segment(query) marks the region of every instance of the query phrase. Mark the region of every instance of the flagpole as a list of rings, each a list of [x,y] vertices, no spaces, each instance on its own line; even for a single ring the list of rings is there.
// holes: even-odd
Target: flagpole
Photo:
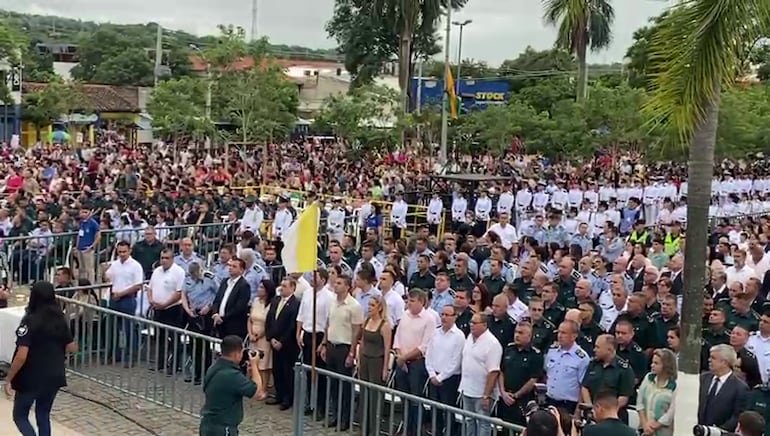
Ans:
[[[447,82],[451,69],[449,68],[450,56],[451,15],[451,6],[448,6],[446,12],[446,24],[445,47],[444,70],[444,89],[442,95],[442,118],[439,155],[439,160],[442,165],[446,165],[448,160],[448,125],[449,115],[447,86]]]
[[[316,330],[317,308],[316,272],[315,270],[313,273],[311,284],[313,294],[312,303],[312,318],[313,332],[311,340],[312,347],[311,366],[311,395],[310,399],[311,403],[311,408],[315,409],[317,402],[317,382],[316,384],[317,376],[316,368],[317,362],[317,334]]]

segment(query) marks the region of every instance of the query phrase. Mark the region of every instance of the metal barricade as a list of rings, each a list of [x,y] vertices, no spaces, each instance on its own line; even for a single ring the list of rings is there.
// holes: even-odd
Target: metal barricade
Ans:
[[[469,430],[474,427],[477,431],[487,427],[491,435],[509,436],[518,435],[524,428],[492,416],[486,416],[390,388],[390,383],[386,386],[343,375],[320,368],[312,369],[308,364],[297,364],[294,370],[294,394],[293,415],[295,436],[307,435],[338,434],[338,430],[346,432],[356,426],[361,431],[354,434],[374,435],[411,434],[440,435],[443,427],[445,436],[457,436],[469,434]],[[333,411],[319,417],[317,407],[311,407],[313,413],[305,414],[307,404],[324,404],[326,411]],[[410,421],[417,425],[412,429],[404,429]],[[326,388],[319,389],[321,378]],[[309,378],[315,378],[315,383],[308,383]]]
[[[51,279],[57,268],[71,265],[73,257],[74,244],[77,236],[77,232],[65,232],[26,236],[0,238],[0,280],[24,283],[42,279]]]
[[[200,379],[219,351],[219,339],[192,332],[187,328],[174,327],[124,312],[127,307],[116,305],[113,310],[106,301],[99,301],[92,291],[94,287],[70,288],[71,298],[57,295],[81,351],[68,358],[67,369],[69,373],[129,395],[137,397],[194,416],[199,416],[204,400]]]

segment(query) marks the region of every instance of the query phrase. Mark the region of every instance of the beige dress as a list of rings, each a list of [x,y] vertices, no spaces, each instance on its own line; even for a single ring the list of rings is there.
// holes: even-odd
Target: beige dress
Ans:
[[[265,322],[269,308],[269,304],[265,306],[262,302],[255,299],[252,305],[250,313],[250,318],[252,326],[252,330],[250,333],[255,336],[262,336],[255,343],[251,343],[251,347],[260,350],[264,352],[264,357],[260,360],[259,367],[260,370],[272,370],[272,348],[264,335],[265,333]]]

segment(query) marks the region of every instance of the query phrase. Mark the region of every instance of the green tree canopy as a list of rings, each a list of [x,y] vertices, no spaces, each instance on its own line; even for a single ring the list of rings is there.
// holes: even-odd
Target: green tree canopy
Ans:
[[[178,139],[184,137],[195,139],[200,139],[213,132],[213,125],[206,117],[205,108],[206,96],[208,84],[203,80],[196,78],[185,77],[178,79],[172,79],[161,82],[153,90],[147,109],[152,119],[153,128],[163,137]]]

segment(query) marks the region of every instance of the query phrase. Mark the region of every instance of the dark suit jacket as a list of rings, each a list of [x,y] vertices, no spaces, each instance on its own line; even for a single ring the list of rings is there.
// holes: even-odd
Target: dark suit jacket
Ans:
[[[285,304],[280,313],[276,316],[277,309],[281,300],[281,296],[276,296],[272,301],[267,315],[265,327],[265,336],[268,341],[275,339],[282,344],[281,352],[285,351],[297,354],[299,350],[295,335],[296,331],[296,320],[298,313],[300,302],[293,294]]]
[[[223,319],[223,323],[216,327],[220,337],[231,335],[236,335],[244,339],[247,334],[247,323],[249,312],[249,304],[251,296],[251,290],[249,285],[245,278],[240,277],[234,286],[227,301],[223,301],[225,292],[227,288],[228,280],[223,280],[220,286],[214,301],[212,315],[219,313],[221,305],[225,306],[225,315]]]
[[[735,374],[731,374],[720,389],[716,396],[710,403],[707,409],[706,401],[714,376],[709,372],[702,374],[700,380],[698,418],[698,424],[716,426],[728,431],[734,431],[737,425],[739,414],[746,410],[746,403],[748,399],[749,389],[745,382],[737,377]]]
[[[682,295],[683,293],[683,271],[680,271],[677,275],[672,281],[672,286],[671,293],[675,295]],[[673,274],[670,276],[673,277]]]

